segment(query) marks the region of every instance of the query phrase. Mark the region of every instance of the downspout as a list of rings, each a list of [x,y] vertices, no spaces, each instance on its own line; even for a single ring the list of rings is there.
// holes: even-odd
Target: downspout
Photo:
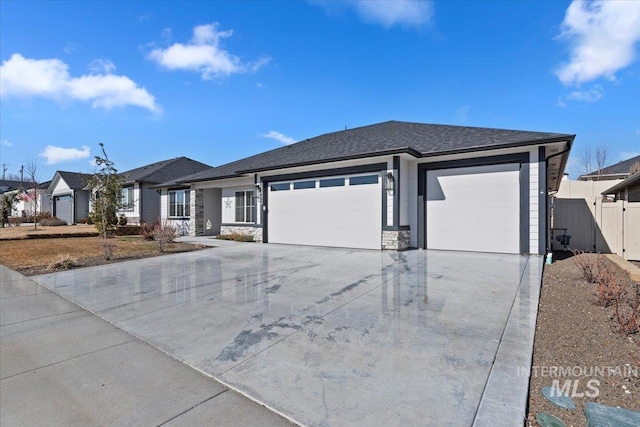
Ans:
[[[549,156],[545,160],[545,174],[547,173],[549,160],[554,157],[562,155],[569,152],[571,148],[573,139],[571,141],[567,141],[567,148],[564,150]],[[551,228],[549,227],[545,233],[545,245],[548,253],[550,249],[550,243],[549,239],[550,237],[548,231]],[[545,198],[546,210],[547,215],[549,212],[549,195]],[[558,192],[556,191],[554,194]],[[566,162],[565,165],[566,167]]]

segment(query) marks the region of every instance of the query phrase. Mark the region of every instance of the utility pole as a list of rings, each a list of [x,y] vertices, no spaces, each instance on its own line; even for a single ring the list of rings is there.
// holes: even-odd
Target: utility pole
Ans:
[[[20,171],[21,183],[25,182],[24,181],[24,165],[21,165]]]
[[[2,179],[5,180],[5,174],[8,169],[7,166],[7,164],[3,164],[2,167]]]

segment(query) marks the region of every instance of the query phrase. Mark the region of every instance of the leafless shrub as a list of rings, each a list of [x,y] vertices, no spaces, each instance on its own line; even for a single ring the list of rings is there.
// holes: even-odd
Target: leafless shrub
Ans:
[[[105,258],[105,259],[110,260],[112,259],[116,248],[116,245],[113,239],[104,237],[106,238],[101,239],[100,247],[102,251]]]
[[[625,292],[626,288],[620,275],[616,267],[605,265],[599,269],[597,280],[597,286],[596,305],[607,307],[622,298]]]
[[[140,225],[140,233],[143,237],[146,240],[150,240],[150,241],[154,240],[154,235],[153,233],[156,226],[160,224],[160,220],[156,220],[155,223],[150,223],[142,222]]]
[[[222,240],[226,240],[242,242],[254,242],[254,238],[253,236],[234,232],[229,234],[221,235],[217,236],[217,239]]]
[[[596,256],[593,254],[578,250],[573,250],[574,257],[573,258],[575,264],[582,272],[584,278],[590,283],[596,283],[600,274],[606,268],[606,259],[601,253]]]
[[[71,269],[74,265],[75,261],[69,254],[59,254],[55,260],[50,263],[47,267],[48,271],[54,272]]]
[[[153,238],[156,243],[157,248],[159,252],[163,253],[165,250],[167,245],[173,242],[178,237],[177,228],[165,221],[156,224],[153,231]]]
[[[614,301],[614,318],[617,323],[617,332],[625,336],[628,336],[637,332],[640,332],[640,285],[636,284],[633,294],[630,296],[628,292]]]

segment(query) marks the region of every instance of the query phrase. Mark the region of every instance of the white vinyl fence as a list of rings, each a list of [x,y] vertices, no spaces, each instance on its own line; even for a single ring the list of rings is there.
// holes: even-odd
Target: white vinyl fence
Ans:
[[[610,253],[615,253],[628,260],[640,260],[640,202],[630,202],[620,201],[614,202],[590,201],[583,199],[556,199],[554,203],[553,220],[554,235],[563,234],[559,229],[567,228],[567,234],[571,236],[570,248],[593,252]],[[563,249],[554,236],[552,243],[552,249]]]

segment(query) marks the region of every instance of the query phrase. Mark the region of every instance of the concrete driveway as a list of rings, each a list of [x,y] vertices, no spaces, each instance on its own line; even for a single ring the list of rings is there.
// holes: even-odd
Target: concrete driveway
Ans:
[[[434,251],[387,252],[260,244],[221,243],[220,247],[196,252],[109,265],[36,277],[36,281],[190,365],[298,423],[312,425],[512,425],[524,421],[528,378],[542,265],[541,257]]]

